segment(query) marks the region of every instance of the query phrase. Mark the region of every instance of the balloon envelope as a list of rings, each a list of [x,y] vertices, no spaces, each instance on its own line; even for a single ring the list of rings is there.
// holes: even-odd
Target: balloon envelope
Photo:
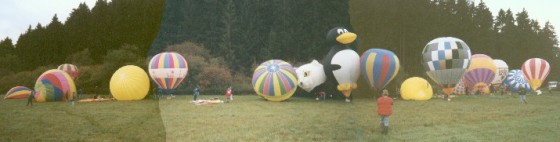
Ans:
[[[118,100],[141,100],[147,95],[150,85],[148,76],[145,71],[141,68],[133,65],[128,65],[120,68],[115,72],[111,78],[110,83],[110,90],[114,98]]]
[[[520,87],[524,87],[527,92],[529,92],[531,91],[530,86],[527,82],[521,70],[513,70],[509,71],[507,76],[503,83],[505,85],[513,92],[515,92],[519,91]]]
[[[297,88],[297,80],[296,73],[293,67],[288,63],[282,60],[270,60],[260,64],[255,70],[252,79],[252,84],[254,89],[257,94],[261,96],[270,101],[282,101],[290,98],[295,92]]]
[[[68,99],[71,99],[76,92],[76,88],[73,79],[65,72],[61,70],[56,69],[52,69],[47,71],[40,75],[35,84],[34,90],[36,91],[35,98],[37,102],[65,101]]]
[[[70,75],[70,76],[74,81],[79,77],[80,73],[78,67],[72,64],[63,64],[59,66],[58,67],[57,69],[64,71]]]
[[[360,61],[362,74],[365,80],[367,81],[371,88],[377,89],[381,89],[385,87],[398,73],[400,67],[399,60],[393,52],[388,50],[375,48],[371,48],[362,54]]]
[[[31,94],[32,90],[24,86],[17,86],[12,88],[5,94],[4,100],[5,99],[16,99],[27,98]]]
[[[482,54],[476,54],[472,56],[470,64],[468,69],[464,76],[465,85],[471,89],[480,91],[482,93],[489,93],[489,88],[492,80],[494,79],[496,67],[494,64],[493,59],[486,55]]]
[[[427,80],[424,79],[419,77],[413,77],[406,79],[401,86],[401,97],[405,100],[428,100],[432,98],[433,92],[432,87]]]
[[[188,64],[183,56],[175,52],[164,52],[156,55],[151,59],[148,67],[149,73],[153,81],[162,89],[175,89],[181,84],[188,72]]]
[[[466,94],[466,88],[465,84],[463,80],[460,80],[456,85],[454,88],[454,93],[459,95],[463,95]]]
[[[335,78],[339,84],[337,87],[338,90],[341,91],[344,96],[349,97],[351,93],[352,90],[357,88],[357,83],[356,83],[359,77],[360,73],[360,57],[354,50],[346,49],[340,51],[332,57],[331,64],[336,64],[341,66],[341,68],[333,71],[333,74]]]
[[[453,89],[458,81],[462,78],[470,62],[471,56],[470,48],[468,46],[465,42],[457,38],[451,37],[441,37],[433,40],[428,43],[424,48],[422,53],[423,55],[423,65],[426,71],[427,75],[439,85],[442,86],[443,90],[445,94],[450,95],[453,91]]]
[[[542,84],[542,83],[546,78],[548,75],[550,70],[550,66],[548,62],[546,60],[538,58],[533,58],[526,61],[525,62],[522,66],[523,75],[527,80],[533,90],[537,90]]]
[[[496,66],[496,69],[494,78],[491,83],[494,84],[502,84],[502,83],[505,79],[509,71],[509,67],[508,67],[507,63],[506,63],[502,60],[498,59],[494,59],[493,61],[495,66]]]

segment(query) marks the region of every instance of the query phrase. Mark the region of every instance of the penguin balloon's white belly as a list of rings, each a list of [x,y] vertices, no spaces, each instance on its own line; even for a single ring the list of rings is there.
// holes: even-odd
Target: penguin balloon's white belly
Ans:
[[[346,49],[338,52],[334,55],[331,61],[331,64],[337,64],[341,66],[341,68],[333,71],[333,74],[335,78],[339,84],[347,84],[356,83],[359,77],[360,69],[360,62],[359,64],[360,57],[356,52],[350,49]]]

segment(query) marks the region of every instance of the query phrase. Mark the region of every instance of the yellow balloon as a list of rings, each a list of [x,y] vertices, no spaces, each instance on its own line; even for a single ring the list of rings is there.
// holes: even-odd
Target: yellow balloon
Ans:
[[[472,56],[469,67],[468,67],[467,71],[472,71],[470,70],[481,68],[485,68],[489,69],[495,73],[496,71],[496,66],[492,58],[486,55],[482,54],[476,54]]]
[[[432,98],[433,92],[432,87],[427,80],[424,79],[419,77],[412,77],[407,79],[402,83],[401,88],[401,97],[405,100],[428,100]]]
[[[128,65],[118,69],[113,75],[110,81],[110,90],[114,98],[118,100],[140,100],[144,98],[147,94],[149,90],[150,85],[148,76],[146,72],[142,68],[132,65]]]

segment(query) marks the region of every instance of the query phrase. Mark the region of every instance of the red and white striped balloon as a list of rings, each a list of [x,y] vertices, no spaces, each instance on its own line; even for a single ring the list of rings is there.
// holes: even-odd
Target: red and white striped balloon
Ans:
[[[526,61],[525,61],[523,65],[522,64],[522,69],[524,77],[525,77],[533,90],[537,90],[541,85],[548,75],[550,71],[550,67],[549,63],[545,60],[540,58],[532,58]]]

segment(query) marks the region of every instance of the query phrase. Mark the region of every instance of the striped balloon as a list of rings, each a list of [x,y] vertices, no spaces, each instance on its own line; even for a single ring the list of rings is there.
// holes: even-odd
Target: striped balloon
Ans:
[[[522,65],[522,69],[524,77],[525,77],[533,90],[537,90],[542,84],[542,83],[546,78],[548,75],[550,71],[550,66],[548,62],[546,60],[538,58],[533,58],[528,60]]]
[[[64,71],[69,74],[74,81],[79,77],[80,73],[78,67],[72,64],[63,64],[57,67],[59,68],[56,69]]]
[[[495,66],[492,58],[486,55],[482,54],[476,54],[472,56],[470,64],[464,77],[465,85],[473,90],[477,90],[483,93],[489,93],[489,88],[491,83],[495,76],[496,66]]]
[[[176,89],[183,81],[188,72],[188,66],[187,62],[183,56],[175,52],[164,52],[156,55],[150,60],[148,69],[150,76],[155,83],[162,89]]]
[[[428,43],[424,48],[422,53],[423,55],[423,65],[425,69],[428,76],[434,81],[442,87],[445,94],[450,95],[453,91],[453,89],[458,81],[462,78],[466,70],[469,65],[471,57],[471,53],[470,49],[466,43],[460,39],[452,37],[441,37],[433,40]]]
[[[293,95],[297,88],[297,78],[296,73],[293,67],[288,63],[284,61],[275,59],[277,60],[271,60],[264,62],[257,67],[254,72],[252,79],[252,84],[255,91],[258,95],[262,96],[266,99],[270,101],[282,101],[288,99]]]
[[[481,88],[488,89],[489,85],[493,79],[495,75],[493,71],[489,69],[485,68],[477,68],[479,69],[474,69],[467,72],[464,77],[465,84],[467,87],[475,89],[476,88]]]
[[[26,98],[31,94],[32,90],[26,87],[22,86],[18,86],[11,88],[5,95],[4,99],[17,99]]]
[[[371,88],[378,89],[383,89],[398,73],[400,66],[398,57],[391,51],[383,49],[371,48],[362,54],[360,61],[361,66],[360,66],[362,73],[364,77],[367,81]]]
[[[512,92],[516,92],[520,89],[519,88],[523,86],[527,92],[529,92],[531,91],[529,83],[528,84],[521,70],[512,70],[508,72],[508,73],[505,80],[503,81],[503,85],[507,86]]]
[[[37,102],[64,101],[68,99],[71,99],[76,92],[76,88],[74,82],[70,76],[65,72],[61,70],[56,69],[52,69],[45,72],[38,78],[35,84],[34,88],[36,92],[35,98]]]

